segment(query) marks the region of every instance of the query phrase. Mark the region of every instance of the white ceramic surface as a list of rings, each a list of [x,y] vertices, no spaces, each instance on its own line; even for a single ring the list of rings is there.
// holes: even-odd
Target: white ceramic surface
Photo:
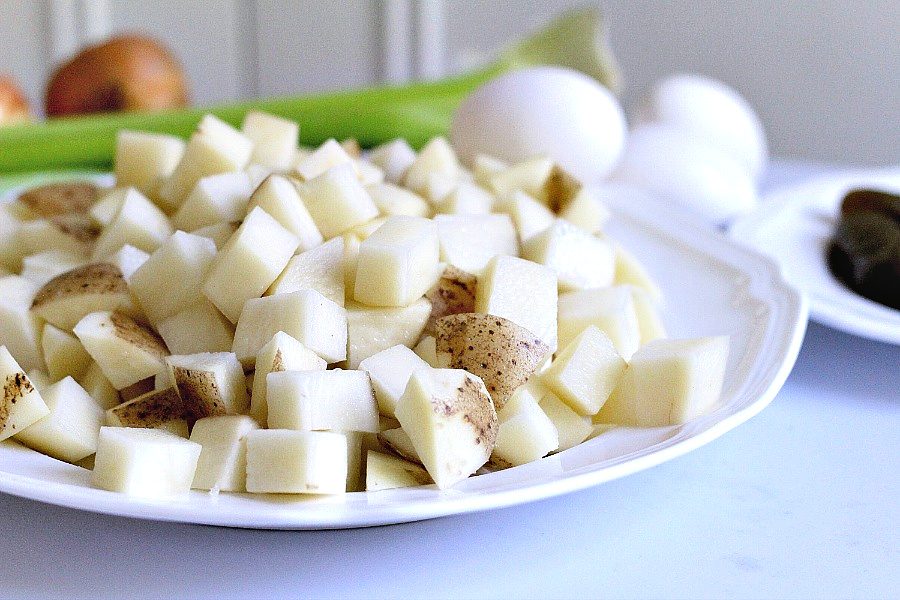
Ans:
[[[761,208],[735,222],[730,229],[730,235],[736,240],[773,257],[783,266],[786,278],[807,295],[811,318],[823,324],[857,335],[888,343],[900,344],[900,312],[865,298],[841,284],[831,273],[827,265],[826,250],[838,218],[840,203],[844,195],[852,189],[871,186],[900,193],[900,170],[871,170],[822,175],[805,182],[774,189],[764,197]]]
[[[298,529],[346,528],[412,521],[513,505],[584,489],[649,467],[691,451],[737,426],[764,408],[781,388],[796,359],[808,320],[804,297],[782,279],[776,263],[738,245],[707,226],[674,214],[658,201],[636,195],[622,198],[613,207],[614,216],[606,231],[643,261],[666,295],[663,317],[672,338],[726,333],[732,337],[728,368],[721,404],[709,414],[682,426],[653,429],[615,429],[574,448],[524,466],[470,478],[443,492],[432,486],[327,497],[230,494],[211,495],[197,490],[182,498],[161,500],[135,498],[91,488],[88,470],[54,460],[10,441],[0,442],[0,492],[88,511],[147,519],[251,528]]]

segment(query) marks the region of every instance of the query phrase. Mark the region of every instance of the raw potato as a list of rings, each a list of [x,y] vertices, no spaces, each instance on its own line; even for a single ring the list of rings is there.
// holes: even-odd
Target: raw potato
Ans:
[[[287,371],[322,370],[327,369],[327,362],[297,340],[283,331],[278,331],[269,342],[264,345],[256,355],[250,407],[249,411],[251,416],[261,425],[266,425],[268,421],[267,390],[267,375],[272,372]]]
[[[477,278],[473,275],[462,270],[452,265],[447,265],[437,282],[425,295],[431,301],[432,309],[431,314],[425,328],[425,333],[434,334],[434,323],[442,317],[454,314],[469,313],[475,312],[475,292],[477,284]]]
[[[436,349],[438,362],[444,368],[463,369],[481,378],[486,386],[496,408],[500,410],[516,389],[527,381],[548,355],[550,348],[530,331],[504,318],[485,314],[467,313],[443,317],[435,322]]]
[[[167,429],[183,437],[187,437],[188,428],[184,406],[176,386],[150,391],[133,399],[108,409],[106,413],[106,424],[111,426]]]
[[[0,400],[0,440],[8,438],[18,433],[47,415],[50,411],[42,397],[28,377],[5,346],[0,346],[0,375],[3,381],[3,396]]]
[[[365,371],[334,369],[328,370],[271,372],[266,376],[268,415],[268,427],[274,429],[288,429],[308,431],[321,430],[377,433],[379,429],[378,406],[369,376]]]
[[[203,417],[240,413],[246,413],[249,408],[249,398],[243,368],[233,353],[226,352],[186,355],[174,355],[166,358],[166,362],[171,372],[184,406],[186,416],[190,424]]]
[[[302,431],[271,429],[257,429],[249,432],[245,437],[247,448],[246,487],[248,492],[273,493],[337,494],[345,492],[347,483],[347,437],[340,433],[321,431]]]
[[[120,269],[115,265],[103,262],[90,264],[70,270],[53,278],[41,287],[34,298],[31,308],[38,316],[61,329],[70,330],[88,313],[100,311],[111,311],[130,306],[131,300],[128,286]]]
[[[393,418],[396,405],[399,398],[405,390],[412,373],[419,369],[426,368],[430,366],[406,345],[398,344],[375,354],[360,362],[359,369],[368,373],[371,380],[381,415]]]
[[[40,335],[41,319],[29,309],[38,290],[38,284],[18,275],[0,276],[0,342],[6,346],[25,370],[41,369],[45,367],[40,346]]]
[[[427,471],[421,466],[399,457],[380,452],[370,451],[366,455],[366,491],[373,491],[432,484],[433,482]]]
[[[246,490],[246,434],[259,428],[258,424],[250,416],[228,415],[203,418],[195,423],[191,432],[190,441],[200,444],[202,448],[191,487],[195,489],[240,492]]]
[[[75,213],[86,213],[100,197],[100,187],[89,181],[67,181],[47,184],[29,189],[20,195],[16,201],[26,206],[37,216],[46,218]]]
[[[458,369],[422,369],[413,373],[406,390],[397,403],[396,416],[409,436],[418,455],[439,488],[445,489],[469,476],[488,461],[497,437],[498,419],[490,395],[479,377]]]

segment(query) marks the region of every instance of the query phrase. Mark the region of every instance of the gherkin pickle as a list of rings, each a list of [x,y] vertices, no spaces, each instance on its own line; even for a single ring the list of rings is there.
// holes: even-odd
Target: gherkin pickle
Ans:
[[[900,310],[900,195],[873,189],[857,189],[846,194],[841,203],[841,214],[828,250],[828,263],[833,274],[845,285],[863,296],[892,308]]]

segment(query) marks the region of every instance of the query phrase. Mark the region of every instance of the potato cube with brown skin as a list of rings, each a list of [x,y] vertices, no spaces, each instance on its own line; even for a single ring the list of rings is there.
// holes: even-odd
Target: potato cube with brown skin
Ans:
[[[98,488],[141,497],[167,497],[183,495],[189,492],[201,450],[201,446],[168,431],[160,429],[103,426],[100,430],[91,483]]]
[[[306,251],[294,255],[281,273],[267,290],[265,295],[273,295],[292,292],[307,288],[314,289],[330,300],[341,306],[345,304],[344,245],[344,238],[339,236]]]
[[[198,420],[191,431],[190,440],[197,443],[202,447],[191,488],[205,490],[241,492],[246,490],[246,435],[259,428],[255,420],[248,416],[236,415],[226,415],[205,418]]]
[[[184,437],[188,436],[188,426],[184,406],[177,388],[173,386],[165,388],[154,390],[110,408],[106,412],[106,424],[111,426],[128,427],[153,428],[165,429]]]
[[[399,457],[381,452],[368,451],[366,455],[366,491],[374,491],[432,484],[433,480],[426,470],[422,466]]]
[[[357,177],[352,164],[342,163],[305,182],[298,184],[298,190],[305,206],[311,215],[317,227],[325,239],[329,239],[357,225],[370,221],[378,216],[378,210],[365,188]]]
[[[246,487],[248,492],[261,493],[339,494],[346,492],[348,467],[347,437],[340,433],[325,431],[303,431],[271,429],[256,429],[246,435],[247,456]]]
[[[88,314],[78,322],[73,331],[87,351],[116,389],[122,389],[156,374],[165,369],[165,358],[169,353],[162,339],[149,327],[120,312],[114,311],[99,311]]]
[[[189,426],[202,417],[230,414],[246,413],[249,408],[249,400],[243,368],[233,353],[226,352],[185,355],[175,355],[167,357],[166,361],[183,403]]]
[[[210,300],[231,322],[236,323],[246,300],[260,297],[283,270],[298,246],[299,239],[283,227],[270,215],[257,206],[247,216],[225,245],[217,254],[203,284],[203,292]]]
[[[318,292],[312,289],[302,289],[294,292],[252,299],[246,302],[237,323],[232,350],[247,368],[252,367],[260,350],[279,331],[285,332],[298,340],[329,363],[335,363],[345,359],[347,355],[347,311]]]
[[[268,425],[270,429],[354,431],[375,433],[379,432],[378,406],[369,376],[365,371],[335,369],[331,370],[270,372],[266,377],[268,414]]]
[[[614,389],[625,371],[627,364],[617,352],[610,338],[596,326],[590,325],[577,337],[561,350],[546,370],[542,371],[540,376],[541,382],[580,415],[592,415],[598,412]]]
[[[176,230],[131,276],[129,287],[137,298],[144,313],[155,326],[164,320],[205,298],[200,290],[200,284],[207,275],[216,256],[215,244],[208,238]]]
[[[121,130],[117,134],[113,165],[114,174],[117,185],[123,187],[135,187],[148,196],[155,195],[162,181],[169,177],[181,159],[186,145],[185,141],[178,136],[143,131]]]
[[[423,369],[413,373],[406,390],[399,400],[395,412],[397,418],[409,436],[418,455],[439,488],[445,489],[468,477],[487,462],[494,447],[498,429],[497,415],[487,390],[479,377],[458,369]]]
[[[477,284],[477,278],[473,275],[462,270],[452,265],[447,264],[436,284],[425,294],[432,304],[432,310],[425,328],[426,333],[434,333],[434,323],[442,317],[454,314],[471,313],[475,312],[475,292]]]
[[[33,383],[9,351],[5,345],[0,345],[0,379],[3,383],[3,395],[0,399],[0,440],[6,439],[18,433],[39,420],[49,414],[49,409]]]
[[[399,215],[390,217],[360,244],[354,291],[354,299],[367,305],[393,307],[408,306],[424,295],[432,286],[439,276],[439,244],[436,224],[429,219]]]
[[[237,171],[216,174],[200,178],[181,206],[172,216],[172,224],[180,230],[191,232],[204,227],[224,222],[238,221],[246,215],[249,198],[253,190],[249,175],[244,172]]]
[[[14,439],[38,451],[58,459],[72,463],[76,462],[94,453],[97,447],[97,438],[104,419],[104,411],[72,377],[68,376],[41,389],[41,395],[49,411],[47,415],[18,433]]]
[[[548,346],[530,331],[506,319],[493,315],[474,313],[445,316],[435,322],[436,352],[438,363],[442,368],[463,369],[481,378],[490,394],[496,408],[500,411],[517,388],[525,383],[550,354]]]
[[[298,251],[302,252],[320,245],[323,241],[323,237],[299,195],[297,188],[292,181],[282,175],[272,174],[265,178],[253,192],[249,200],[248,211],[257,206],[262,208],[283,226],[299,239]]]
[[[41,318],[30,309],[33,305],[33,300],[39,292],[39,286],[29,279],[16,275],[0,276],[0,342],[9,348],[10,352],[14,354],[25,370],[45,367],[40,345]]]
[[[327,362],[299,341],[283,331],[278,331],[259,351],[256,356],[250,406],[250,414],[259,424],[264,425],[268,424],[267,381],[266,377],[270,372],[289,371],[322,370],[327,369]]]
[[[489,261],[483,275],[479,277],[476,293],[475,311],[479,313],[494,315],[507,319],[530,331],[547,345],[551,354],[557,350],[557,339],[558,284],[556,274],[552,269],[527,260],[511,256],[496,256]]]
[[[632,356],[628,369],[604,406],[594,418],[594,422],[644,427],[654,427],[681,424],[706,413],[720,400],[729,351],[729,340],[726,335],[688,339],[660,339],[644,345]]]
[[[114,265],[103,262],[88,264],[65,272],[55,277],[46,283],[34,294],[30,309],[38,316],[61,329],[70,330],[88,313],[103,310],[116,310],[131,306],[131,297],[128,286],[120,269]]]

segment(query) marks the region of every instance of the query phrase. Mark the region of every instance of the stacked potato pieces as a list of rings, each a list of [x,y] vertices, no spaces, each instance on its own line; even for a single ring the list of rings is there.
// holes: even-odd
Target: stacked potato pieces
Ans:
[[[178,494],[192,489],[243,492],[330,494],[435,483],[442,490],[478,472],[523,464],[581,443],[614,425],[663,426],[684,422],[710,409],[719,400],[728,352],[727,337],[667,340],[659,313],[660,291],[635,258],[602,232],[609,213],[589,187],[581,186],[544,156],[509,165],[485,155],[463,167],[445,138],[435,138],[417,152],[400,139],[363,153],[352,141],[328,141],[315,148],[298,148],[298,124],[268,114],[250,111],[240,130],[208,114],[189,139],[123,130],[117,141],[114,188],[73,182],[34,189],[0,210],[0,332],[0,376],[6,380],[0,410],[0,439],[10,438],[51,456],[92,468],[95,486],[145,497]]]

